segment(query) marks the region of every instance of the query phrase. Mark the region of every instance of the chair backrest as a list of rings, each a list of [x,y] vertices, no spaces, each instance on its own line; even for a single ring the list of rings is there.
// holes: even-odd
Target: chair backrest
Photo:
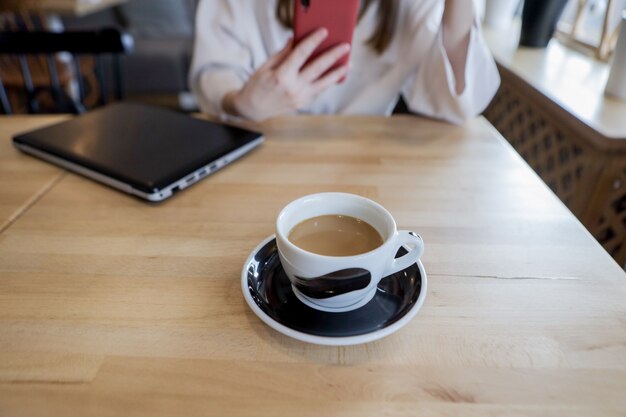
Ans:
[[[81,69],[81,56],[92,55],[95,63],[94,70],[101,91],[99,100],[100,104],[105,104],[107,100],[103,55],[110,54],[113,73],[114,92],[117,99],[122,100],[122,87],[119,55],[130,52],[133,47],[133,40],[131,36],[116,29],[105,29],[97,31],[49,32],[43,31],[10,31],[0,32],[0,55],[16,55],[21,73],[26,94],[28,111],[32,113],[38,112],[39,106],[37,101],[36,92],[27,55],[46,56],[47,68],[50,79],[50,89],[54,100],[60,105],[67,101],[71,110],[77,113],[85,112],[83,101],[85,97],[85,89]],[[78,98],[69,96],[62,89],[55,58],[55,54],[62,52],[69,53],[77,82],[78,92]],[[9,115],[12,111],[0,74],[0,103],[5,113]]]

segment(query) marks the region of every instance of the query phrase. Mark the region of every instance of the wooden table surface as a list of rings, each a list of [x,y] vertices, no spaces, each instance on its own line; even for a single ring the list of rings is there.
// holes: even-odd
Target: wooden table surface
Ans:
[[[64,174],[63,170],[50,165],[44,164],[15,150],[10,139],[14,134],[30,129],[34,129],[60,120],[60,116],[16,116],[11,118],[0,117],[0,233],[4,230],[41,196],[55,184]]]
[[[1,172],[0,205],[14,208],[15,217],[0,235],[0,416],[15,416],[625,416],[626,407],[626,275],[485,120],[478,119],[461,128],[410,117],[323,117],[278,119],[265,124],[266,143],[254,153],[160,205],[147,204],[73,174],[59,175],[56,169],[11,150],[8,134],[40,125],[45,119],[0,118]],[[323,191],[347,191],[375,199],[391,211],[400,227],[420,232],[427,244],[423,262],[429,278],[429,292],[422,310],[410,323],[393,335],[373,343],[348,347],[323,347],[292,340],[267,327],[251,312],[240,293],[241,264],[258,242],[273,232],[275,216],[285,204],[301,195]],[[17,176],[19,180],[7,182],[5,176]]]

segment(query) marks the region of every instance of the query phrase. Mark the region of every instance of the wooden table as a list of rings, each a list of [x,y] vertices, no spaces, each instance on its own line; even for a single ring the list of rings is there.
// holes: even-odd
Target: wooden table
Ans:
[[[43,116],[35,117],[31,116],[17,117],[9,119],[3,117],[0,126],[0,175],[0,233],[6,228],[57,182],[64,174],[63,170],[50,165],[43,164],[31,158],[17,152],[11,143],[10,139],[14,134],[29,128],[34,129],[59,120],[58,116],[49,117]]]
[[[283,118],[265,123],[266,143],[251,155],[160,205],[149,205],[70,173],[32,192],[33,199],[0,234],[0,416],[14,416],[488,416],[625,416],[626,396],[626,275],[585,229],[498,134],[481,118],[459,128],[411,117]],[[278,209],[301,195],[322,191],[353,192],[375,199],[391,210],[400,227],[419,231],[427,242],[423,261],[429,277],[429,293],[421,312],[399,332],[373,343],[348,347],[322,347],[292,340],[270,329],[251,312],[240,293],[240,275],[243,262],[259,241],[271,234]],[[20,171],[27,165],[55,171],[44,164],[8,150],[8,132],[36,127],[42,119],[0,118],[3,159]]]

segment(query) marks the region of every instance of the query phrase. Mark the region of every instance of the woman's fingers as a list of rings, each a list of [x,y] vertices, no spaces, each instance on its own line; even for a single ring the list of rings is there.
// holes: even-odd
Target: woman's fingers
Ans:
[[[334,69],[311,84],[311,91],[314,97],[318,95],[331,86],[337,83],[342,79],[348,74],[350,68],[349,64],[346,64]]]
[[[282,63],[284,59],[288,56],[292,49],[293,45],[293,38],[290,38],[284,47],[280,51],[269,57],[267,61],[258,69],[263,70],[273,69]]]
[[[340,59],[350,51],[350,45],[346,43],[343,43],[332,48],[318,57],[303,69],[300,74],[305,81],[311,83],[315,81],[324,74]]]
[[[324,28],[320,28],[298,43],[280,66],[276,69],[280,76],[284,76],[294,74],[298,74],[303,65],[328,35],[328,31]]]

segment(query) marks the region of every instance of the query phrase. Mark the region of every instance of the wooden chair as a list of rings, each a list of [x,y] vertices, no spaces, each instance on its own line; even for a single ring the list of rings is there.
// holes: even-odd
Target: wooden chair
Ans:
[[[93,72],[97,81],[91,84],[91,89],[99,89],[97,104],[105,105],[109,97],[106,86],[110,81],[104,75],[105,64],[104,55],[110,55],[111,59],[113,91],[117,100],[121,100],[123,96],[119,55],[131,51],[133,43],[132,37],[115,29],[104,29],[97,31],[53,32],[43,31],[8,31],[0,32],[0,56],[5,59],[0,67],[0,103],[5,114],[9,114],[13,112],[2,78],[8,64],[7,58],[15,62],[21,75],[26,101],[26,106],[29,113],[41,112],[37,94],[43,88],[33,84],[33,73],[30,67],[36,62],[28,57],[42,57],[46,67],[45,71],[49,78],[49,84],[43,87],[48,90],[56,107],[61,111],[68,111],[76,113],[86,112],[85,99],[87,93],[85,83],[85,73],[80,62],[90,56],[93,60]],[[64,51],[69,54],[78,91],[76,95],[70,94],[64,89],[60,80],[56,55]]]

